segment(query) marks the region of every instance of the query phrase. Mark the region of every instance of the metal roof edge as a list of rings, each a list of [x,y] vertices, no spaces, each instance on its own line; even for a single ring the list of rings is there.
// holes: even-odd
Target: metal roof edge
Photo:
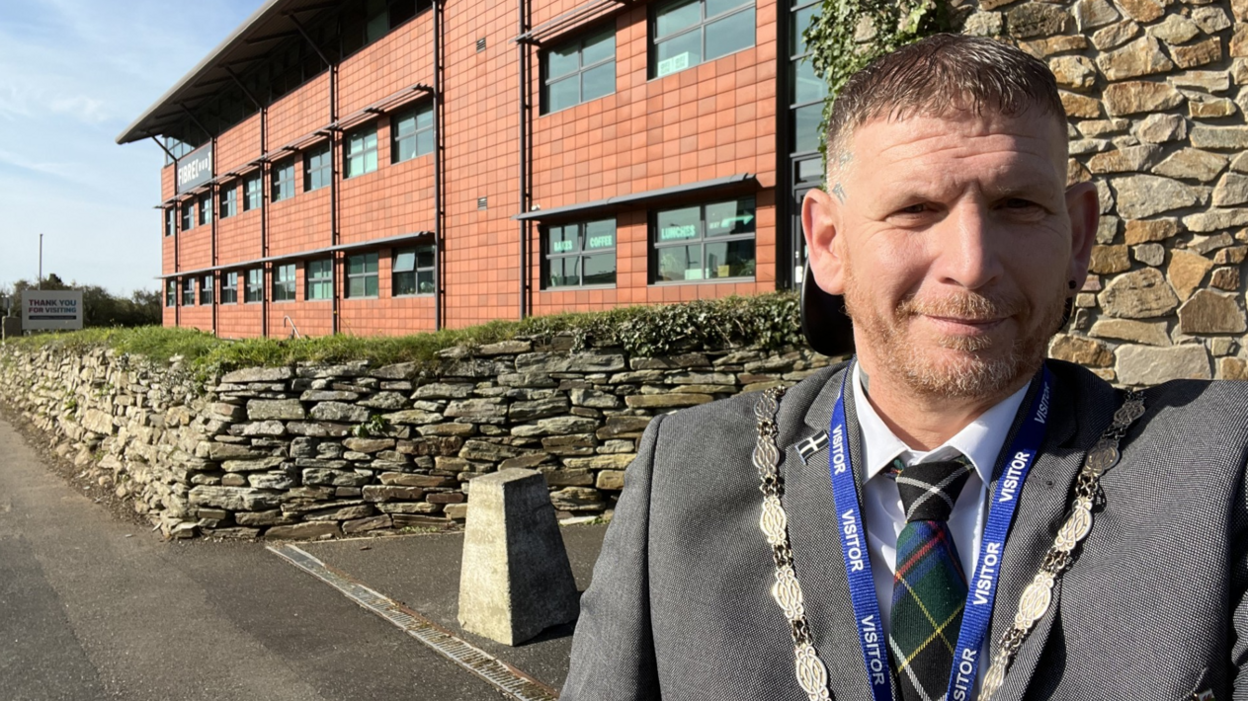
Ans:
[[[224,270],[247,267],[265,263],[289,260],[297,260],[329,253],[373,247],[383,247],[388,244],[398,243],[434,236],[434,231],[419,231],[411,233],[358,242],[349,243],[280,255],[269,256],[261,258],[218,265],[204,268],[176,271],[172,273],[159,275],[155,279],[167,279],[197,275]]]
[[[579,212],[586,212],[646,202],[659,199],[726,187],[746,183],[756,177],[750,173],[741,173],[724,177],[624,195],[619,195],[604,199],[570,205],[544,210],[536,210],[514,215],[513,220],[539,220],[570,215]]]

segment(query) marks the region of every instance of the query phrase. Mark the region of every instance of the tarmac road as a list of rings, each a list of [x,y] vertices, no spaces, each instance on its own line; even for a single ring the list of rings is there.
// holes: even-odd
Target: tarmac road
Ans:
[[[148,528],[121,521],[48,469],[11,426],[0,420],[0,701],[125,699],[130,701],[387,700],[471,701],[503,699],[502,694],[339,593],[267,551],[262,543],[165,542]],[[454,626],[453,591],[457,584],[458,552],[455,535],[419,536],[302,545],[310,552],[384,594],[400,600],[469,641],[557,688],[566,673],[567,630],[555,630],[533,645],[510,649],[464,634]],[[600,527],[565,532],[579,585],[584,588],[604,530]],[[403,576],[405,560],[414,576]]]

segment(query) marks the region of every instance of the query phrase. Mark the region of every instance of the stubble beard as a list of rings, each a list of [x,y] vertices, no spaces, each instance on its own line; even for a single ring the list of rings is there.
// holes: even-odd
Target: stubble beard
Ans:
[[[844,298],[847,312],[884,367],[872,369],[873,374],[885,373],[897,376],[913,392],[923,397],[971,398],[988,399],[1006,396],[1018,388],[1020,378],[1033,376],[1042,364],[1049,340],[1061,325],[1065,303],[1065,290],[1058,286],[1044,309],[1034,309],[1022,295],[993,297],[970,292],[937,300],[921,301],[912,296],[904,298],[893,311],[891,320],[875,313],[851,268],[846,271]],[[954,358],[931,358],[931,349],[923,349],[908,333],[914,318],[921,315],[951,318],[978,319],[1012,318],[1024,324],[1038,317],[1040,321],[1029,334],[1021,326],[1007,353],[993,352],[1001,342],[991,337],[943,336],[936,341],[940,348],[957,351]]]

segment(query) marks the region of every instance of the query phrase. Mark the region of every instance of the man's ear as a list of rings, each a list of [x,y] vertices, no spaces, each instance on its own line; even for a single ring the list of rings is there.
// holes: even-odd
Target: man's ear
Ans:
[[[1068,271],[1069,279],[1075,282],[1075,290],[1081,289],[1087,276],[1091,251],[1094,244],[1099,222],[1099,198],[1096,186],[1091,182],[1083,182],[1068,188],[1065,195],[1066,203],[1071,225],[1071,252],[1070,267]]]
[[[832,295],[844,294],[844,267],[843,242],[837,236],[840,219],[839,203],[825,191],[813,188],[805,196],[802,203],[802,223],[806,242],[807,262],[820,288]]]

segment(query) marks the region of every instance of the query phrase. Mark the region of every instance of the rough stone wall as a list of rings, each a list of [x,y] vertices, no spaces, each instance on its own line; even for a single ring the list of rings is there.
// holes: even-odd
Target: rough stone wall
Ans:
[[[557,345],[541,348],[526,339],[444,352],[439,369],[422,371],[410,364],[371,368],[367,363],[247,369],[231,372],[199,388],[185,372],[102,350],[82,355],[43,351],[34,355],[0,346],[0,397],[51,437],[57,451],[110,487],[170,536],[310,538],[409,528],[446,527],[464,519],[472,478],[512,466],[543,471],[560,516],[595,515],[612,508],[643,430],[653,415],[779,384],[793,384],[829,361],[806,349],[767,354],[754,350],[688,353],[670,357],[632,357],[616,348],[573,353]]]
[[[1092,259],[1092,274],[1078,297],[1070,333],[1056,337],[1050,354],[1088,366],[1107,379],[1126,385],[1152,384],[1176,377],[1246,379],[1244,343],[1246,327],[1242,281],[1248,236],[1248,125],[1248,0],[1083,0],[1060,2],[1018,2],[978,0],[963,29],[966,33],[1005,38],[1047,62],[1057,78],[1070,120],[1070,182],[1095,179],[1100,192],[1102,221]]]

